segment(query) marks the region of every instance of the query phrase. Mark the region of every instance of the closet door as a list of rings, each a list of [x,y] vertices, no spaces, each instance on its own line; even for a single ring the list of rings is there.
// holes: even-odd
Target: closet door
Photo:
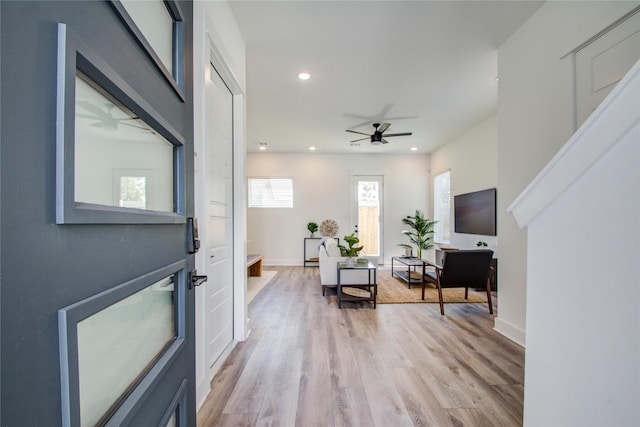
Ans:
[[[206,269],[205,273],[209,278],[206,286],[205,319],[206,359],[207,366],[210,370],[233,340],[233,214],[233,160],[232,156],[233,138],[233,96],[211,63],[206,80],[206,129],[204,149],[205,167],[203,193],[205,199],[204,214],[206,218],[204,245],[204,262]]]

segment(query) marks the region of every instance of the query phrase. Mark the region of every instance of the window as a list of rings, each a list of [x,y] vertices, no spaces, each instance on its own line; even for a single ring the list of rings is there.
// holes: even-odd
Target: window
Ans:
[[[76,203],[83,203],[170,212],[174,210],[174,146],[161,136],[139,117],[94,86],[87,77],[79,75],[76,79],[75,148],[74,199]]]
[[[186,260],[182,260],[155,270],[58,310],[59,344],[62,374],[61,381],[62,391],[63,425],[118,425],[129,415],[140,398],[156,381],[161,372],[166,372],[185,349],[186,317],[184,309],[187,287]],[[186,406],[185,393],[185,380],[167,409],[164,419],[166,425],[175,411],[183,412]]]
[[[183,47],[184,33],[184,27],[179,6],[175,0],[111,0],[111,3],[123,21],[140,43],[179,96],[184,100],[183,88],[183,63],[184,51]]]
[[[448,171],[434,177],[434,220],[437,221],[435,226],[434,241],[438,243],[450,243],[451,225],[451,219],[450,172]]]
[[[170,275],[132,295],[78,322],[77,327],[79,388],[80,404],[80,420],[82,425],[95,425],[105,421],[104,416],[108,417],[116,406],[130,391],[132,385],[137,383],[150,366],[175,338],[176,334],[174,275]]]
[[[177,130],[100,57],[64,24],[58,24],[58,36],[56,150],[56,223],[61,224],[148,224],[176,224],[185,222],[184,136]]]
[[[147,1],[143,2],[134,0],[119,0],[142,33],[163,64],[168,70],[172,70],[173,64],[173,26],[174,20],[163,1],[159,0]]]
[[[248,183],[248,208],[293,208],[293,183],[291,178],[249,178]]]

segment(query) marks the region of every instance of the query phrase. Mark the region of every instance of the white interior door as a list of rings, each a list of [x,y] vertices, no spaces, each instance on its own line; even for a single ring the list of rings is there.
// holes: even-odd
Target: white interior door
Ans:
[[[360,253],[360,256],[368,257],[379,264],[383,263],[383,182],[383,176],[353,176],[353,210],[352,208],[353,216],[352,222],[363,249]]]
[[[231,93],[213,66],[210,65],[206,81],[206,128],[204,149],[203,192],[206,202],[203,207],[204,235],[200,236],[202,240],[202,257],[206,270],[200,273],[209,276],[206,285],[205,319],[206,361],[209,370],[233,340],[233,235],[232,174],[233,170],[232,155],[233,138],[232,125],[233,99]]]

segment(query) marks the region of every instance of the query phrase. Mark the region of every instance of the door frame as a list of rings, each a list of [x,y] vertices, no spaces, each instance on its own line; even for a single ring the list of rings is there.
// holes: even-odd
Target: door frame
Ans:
[[[379,216],[378,220],[379,226],[379,252],[377,257],[370,257],[375,259],[376,264],[380,265],[384,263],[384,174],[364,173],[351,173],[351,228],[354,232],[359,221],[358,216],[358,200],[357,183],[364,180],[375,181],[379,182],[379,189],[378,193],[379,201]]]
[[[233,162],[233,196],[232,231],[233,260],[233,342],[221,356],[212,368],[206,365],[206,343],[204,325],[205,319],[204,306],[205,290],[196,288],[196,404],[199,409],[210,391],[210,373],[218,370],[236,343],[244,341],[249,333],[246,294],[246,192],[244,183],[246,175],[245,115],[246,107],[245,94],[230,65],[222,53],[224,44],[201,2],[194,2],[194,146],[196,152],[202,153],[206,135],[205,110],[206,106],[205,77],[209,67],[213,66],[232,93],[233,101],[233,146],[232,150]],[[198,193],[194,194],[196,217],[203,217],[203,198]],[[206,166],[204,158],[194,158],[196,171],[204,171]],[[196,258],[196,265],[205,265],[204,253],[197,253]],[[199,222],[204,226],[204,220]]]

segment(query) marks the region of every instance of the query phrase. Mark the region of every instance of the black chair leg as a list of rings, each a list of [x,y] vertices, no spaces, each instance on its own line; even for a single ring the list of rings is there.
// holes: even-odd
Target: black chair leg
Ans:
[[[438,295],[439,297],[439,302],[441,315],[444,315],[444,307],[442,289],[439,280],[437,282]]]
[[[493,314],[492,300],[491,295],[491,286],[489,278],[487,281],[487,294],[489,310],[490,314]]]

